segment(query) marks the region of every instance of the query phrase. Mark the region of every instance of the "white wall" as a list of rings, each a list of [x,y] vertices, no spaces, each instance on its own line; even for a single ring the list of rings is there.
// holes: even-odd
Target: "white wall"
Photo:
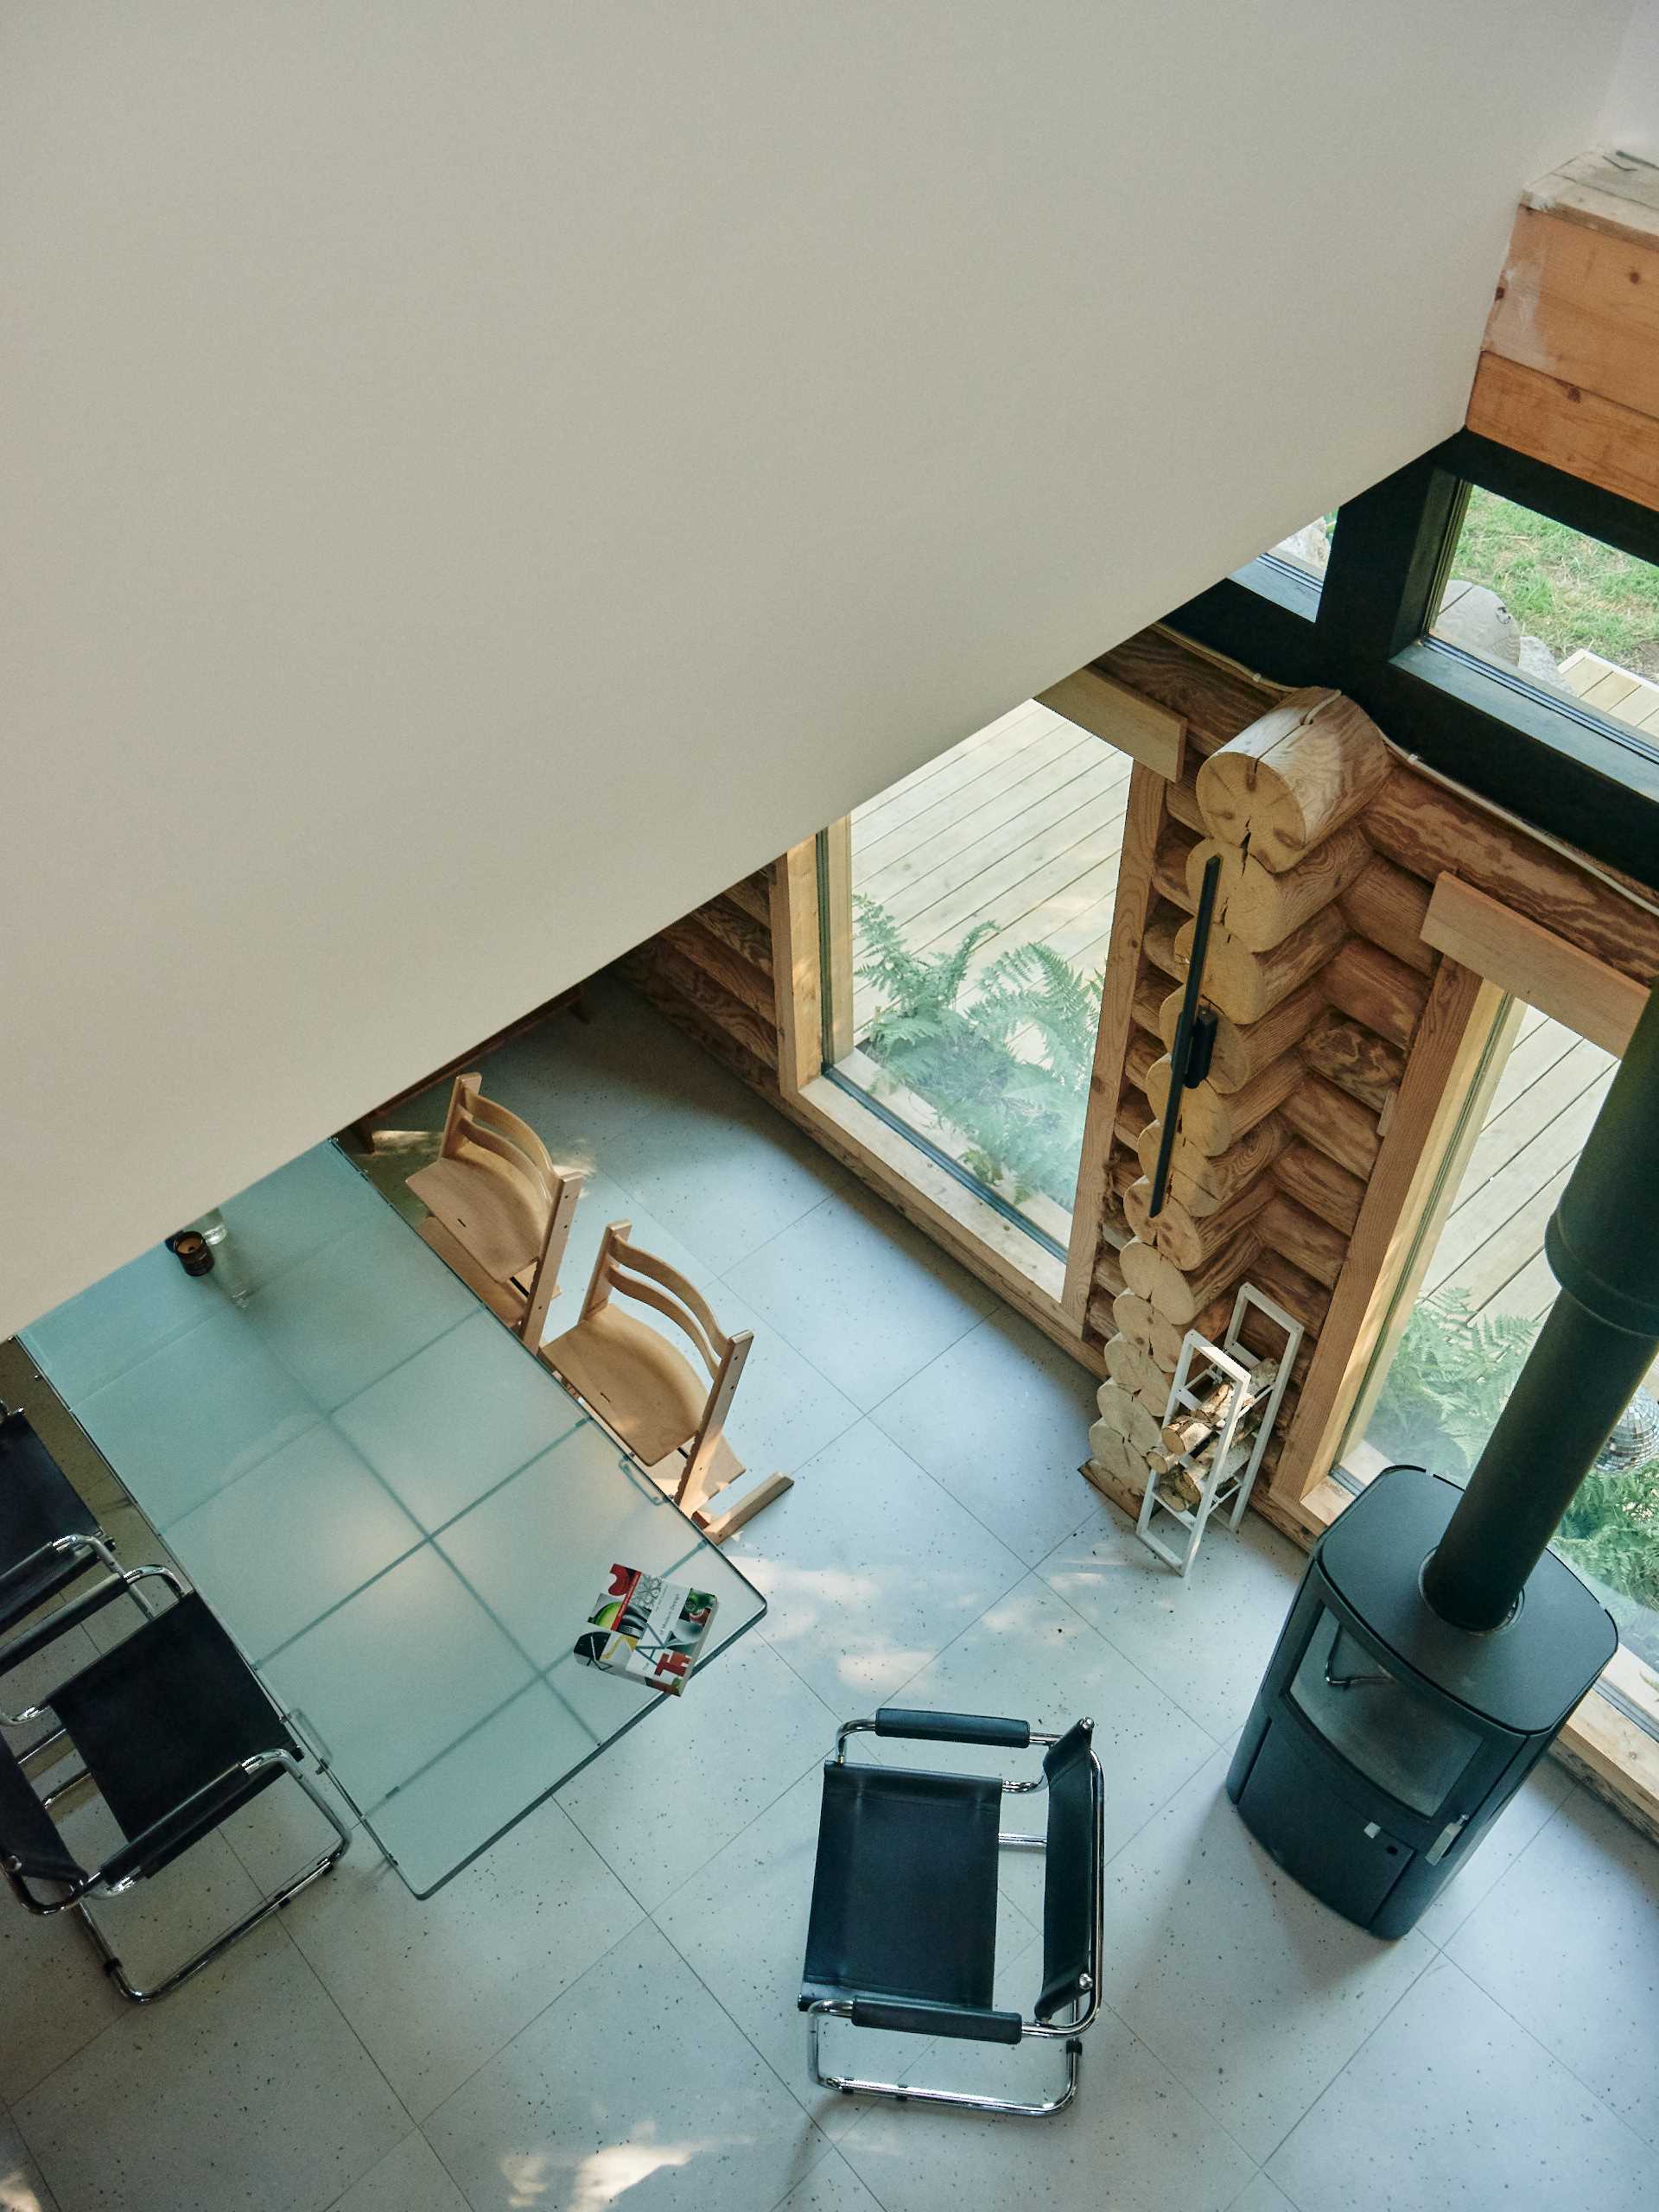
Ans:
[[[1659,0],[1637,0],[1627,31],[1613,66],[1611,82],[1595,136],[1595,143],[1636,155],[1647,162],[1659,163]]]
[[[1518,188],[1587,141],[1624,18],[1620,0],[952,0],[918,3],[397,0],[39,3],[0,25],[0,291],[12,321],[0,414],[10,448],[0,906],[0,1329],[35,1313],[1456,427]]]

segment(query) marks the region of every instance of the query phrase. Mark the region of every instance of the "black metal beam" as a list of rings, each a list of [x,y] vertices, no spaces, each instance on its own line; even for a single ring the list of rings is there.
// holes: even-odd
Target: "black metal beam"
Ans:
[[[1437,448],[1433,459],[1456,476],[1649,563],[1659,564],[1659,511],[1645,507],[1535,459],[1501,446],[1478,434],[1465,430]]]
[[[1461,483],[1431,455],[1411,464],[1341,507],[1316,621],[1331,665],[1357,673],[1380,665],[1424,633],[1437,603],[1449,547],[1455,539],[1464,496]]]

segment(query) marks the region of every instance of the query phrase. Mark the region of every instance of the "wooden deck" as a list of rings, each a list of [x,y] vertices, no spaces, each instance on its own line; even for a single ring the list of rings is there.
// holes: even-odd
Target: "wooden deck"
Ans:
[[[997,929],[976,956],[970,976],[1009,947],[1039,938],[1086,973],[1102,969],[1106,958],[1128,785],[1129,760],[1032,701],[989,725],[859,809],[852,819],[854,890],[881,901],[918,953],[943,953],[982,918]],[[1543,1231],[1612,1077],[1612,1057],[1534,1010],[1527,1011],[1430,1266],[1424,1290],[1465,1292],[1474,1315],[1492,1310],[1541,1318],[1556,1287],[1543,1255]],[[855,1033],[861,1043],[877,1007],[873,985],[855,983]]]
[[[1528,1008],[1425,1279],[1425,1292],[1460,1291],[1467,1294],[1472,1315],[1497,1311],[1541,1319],[1557,1287],[1542,1252],[1545,1226],[1580,1152],[1617,1065],[1613,1056],[1539,1013]]]
[[[901,925],[911,950],[928,955],[946,952],[975,924],[989,919],[997,931],[976,952],[969,974],[979,971],[1001,952],[1033,939],[1046,942],[1085,975],[1104,968],[1132,764],[1128,760],[1033,701],[1001,717],[857,810],[852,821],[854,892],[878,900]],[[861,1042],[877,1007],[874,986],[859,980],[855,990],[855,1036]]]

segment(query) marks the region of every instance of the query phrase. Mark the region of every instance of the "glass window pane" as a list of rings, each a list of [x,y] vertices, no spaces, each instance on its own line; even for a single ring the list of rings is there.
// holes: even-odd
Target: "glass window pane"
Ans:
[[[1423,1696],[1395,1678],[1326,1611],[1322,1612],[1291,1686],[1291,1694],[1313,1726],[1355,1767],[1408,1808],[1427,1817],[1434,1815],[1482,1743],[1479,1732],[1461,1723],[1443,1704]]]
[[[1268,556],[1318,580],[1322,580],[1329,558],[1337,519],[1335,512],[1316,518],[1266,550]]]
[[[1452,560],[1450,575],[1431,626],[1432,634],[1520,677],[1546,693],[1570,698],[1637,732],[1659,752],[1659,568],[1523,507],[1473,486]]]
[[[827,1027],[835,1066],[1053,1246],[1064,1250],[1070,1230],[1132,765],[1129,758],[1033,700],[977,732],[861,807],[851,818],[849,897],[828,899],[832,930],[843,906],[850,944],[828,963],[852,1005],[830,1007]],[[846,868],[833,836],[826,840],[829,865]]]
[[[1544,1251],[1544,1229],[1579,1156],[1614,1071],[1613,1056],[1529,1007],[1522,1017],[1380,1389],[1368,1392],[1342,1456],[1346,1474],[1363,1482],[1395,1460],[1423,1465],[1462,1483],[1471,1473],[1557,1291]],[[1659,1407],[1641,1393],[1571,1505],[1554,1548],[1593,1588],[1617,1620],[1624,1646],[1659,1670]],[[1659,1369],[1645,1388],[1659,1394]]]

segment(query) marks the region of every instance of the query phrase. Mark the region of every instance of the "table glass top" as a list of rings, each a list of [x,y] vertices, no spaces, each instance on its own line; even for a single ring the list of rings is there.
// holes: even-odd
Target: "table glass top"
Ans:
[[[573,1639],[617,1561],[695,1586],[719,1600],[700,1669],[765,1613],[765,1601],[505,1327],[493,1318],[333,1145],[321,1145],[227,1203],[214,1272],[194,1281],[160,1247],[108,1276],[22,1332],[35,1363],[338,1782],[416,1894],[428,1894],[658,1702],[661,1695],[576,1661]]]

